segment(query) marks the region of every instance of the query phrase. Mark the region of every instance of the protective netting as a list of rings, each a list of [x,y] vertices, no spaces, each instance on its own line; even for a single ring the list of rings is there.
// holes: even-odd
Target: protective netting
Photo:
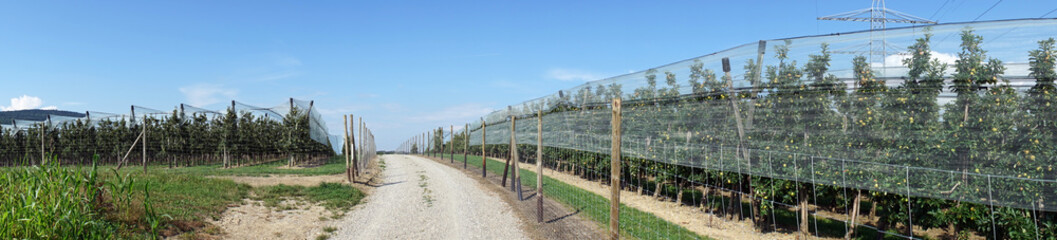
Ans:
[[[604,154],[610,151],[610,99],[620,96],[623,103],[622,155],[626,158],[690,167],[711,169],[776,179],[1027,209],[1057,211],[1057,136],[1053,133],[1057,128],[1057,93],[1053,85],[1055,52],[1051,38],[1057,33],[1057,18],[947,24],[763,41],[642,71],[591,82],[485,115],[487,144],[509,144],[509,115],[519,116],[516,132],[519,144],[535,144],[535,112],[543,110],[543,146]],[[481,122],[470,123],[470,146],[481,145]],[[870,59],[870,51],[884,51],[884,59]],[[884,37],[883,44],[862,49],[862,44],[876,44],[879,35]],[[729,76],[724,74],[722,60],[730,59]]]
[[[147,143],[142,155],[144,159],[168,159],[172,165],[176,158],[191,159],[196,162],[210,162],[223,160],[224,164],[239,164],[243,160],[255,163],[279,159],[291,154],[291,164],[322,159],[341,151],[341,137],[329,135],[324,121],[312,101],[291,99],[275,107],[263,108],[232,101],[229,108],[217,111],[181,104],[172,110],[166,111],[133,105],[126,114],[117,114],[89,111],[81,116],[48,115],[42,120],[29,120],[15,119],[9,124],[3,125],[0,137],[0,164],[21,164],[27,160],[40,160],[47,152],[66,162],[85,163],[97,155],[105,162],[115,162],[128,156],[133,148],[142,148],[142,141]]]

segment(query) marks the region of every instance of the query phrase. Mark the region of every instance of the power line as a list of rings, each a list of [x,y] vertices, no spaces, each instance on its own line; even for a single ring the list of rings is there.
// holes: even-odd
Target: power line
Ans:
[[[1011,29],[1010,29],[994,38],[993,40],[996,40],[1013,31],[1019,28],[1019,26]],[[1054,9],[1039,17],[1039,18],[1043,18],[1052,13],[1056,11],[1057,11],[1057,8]]]
[[[1057,11],[1057,8],[1054,9],[1039,17],[1041,18],[1045,17],[1050,14],[1056,11]]]
[[[929,19],[933,19],[936,15],[937,14],[951,1],[949,0],[948,0],[944,2],[939,9],[936,10],[929,18]]]
[[[940,17],[936,18],[936,21],[938,21],[943,18],[948,14],[960,8],[966,1],[962,1],[960,2],[952,8],[947,9],[949,10],[944,11],[944,14],[939,16]]]
[[[973,20],[974,21],[976,21],[984,15],[990,11],[1004,0],[999,0],[993,5]]]

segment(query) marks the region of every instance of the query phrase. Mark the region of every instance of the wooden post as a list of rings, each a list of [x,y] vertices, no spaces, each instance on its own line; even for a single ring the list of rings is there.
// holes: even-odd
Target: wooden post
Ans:
[[[454,125],[448,125],[448,134],[452,134],[448,138],[448,152],[451,157],[451,164],[456,163],[456,126]]]
[[[145,173],[147,170],[147,165],[146,152],[148,140],[147,137],[148,137],[146,129],[147,128],[148,120],[144,114],[144,120],[142,124],[143,143],[142,148],[142,159],[143,169]],[[42,147],[43,149],[43,144]]]
[[[437,153],[435,154],[441,159],[439,160],[443,160],[443,157],[446,146],[444,144],[443,137],[444,133],[443,131],[443,127],[441,126],[438,131],[439,135],[435,136],[435,138],[439,138],[437,143],[439,144],[439,148]]]
[[[542,142],[542,110],[538,110],[537,119],[537,154],[536,158],[537,172],[537,211],[538,215],[537,218],[537,222],[542,223],[543,221],[543,172],[542,161],[543,163],[542,150],[543,147]]]
[[[469,125],[470,124],[466,123],[464,129],[464,169],[468,168],[467,167],[467,163],[469,140],[469,133],[470,135],[469,129]]]
[[[347,115],[343,115],[343,122],[345,129],[343,148],[343,155],[345,155],[346,173],[347,180],[351,183],[353,181],[351,177],[351,154],[352,154],[350,142],[349,125],[349,121],[348,119],[351,114]]]
[[[482,163],[482,178],[488,177],[487,176],[487,170],[486,165],[487,161],[486,152],[486,123],[482,117],[482,145],[481,143],[482,149],[481,153]]]
[[[363,147],[358,145],[356,140],[359,139],[361,145],[364,141],[363,137],[362,120],[362,116],[358,118],[360,125],[358,125],[359,131],[355,133],[356,127],[354,127],[354,131],[350,137],[353,139],[351,143],[353,147],[352,160],[352,168],[351,172],[353,181],[357,178],[360,170],[359,163],[362,159],[362,153]],[[350,119],[349,124],[354,124],[356,118]],[[356,134],[359,134],[358,138]]]
[[[611,128],[612,132],[611,155],[611,198],[610,221],[610,227],[611,239],[619,239],[619,217],[620,197],[621,175],[621,114],[621,98],[614,98],[612,104],[612,117]]]
[[[42,122],[41,125],[39,133],[40,137],[41,147],[41,165],[43,165],[46,163],[45,148],[44,134],[45,124],[46,123]]]
[[[134,105],[130,105],[130,115],[131,113],[130,123],[133,124],[135,123],[135,107]],[[42,159],[43,157],[43,146],[44,148],[43,141],[43,136],[41,136],[42,142],[41,147],[42,145]],[[141,131],[141,135],[140,136],[145,138],[146,137],[143,131]],[[133,148],[135,145],[136,144],[133,144]],[[145,145],[144,143],[144,147],[145,149]],[[131,152],[131,147],[130,150]],[[127,156],[128,152],[126,155]]]
[[[44,152],[45,147],[44,140],[44,136],[43,132],[44,132],[45,123],[42,122],[40,126],[39,133],[41,145],[41,165],[43,165],[46,163],[45,150]]]
[[[510,167],[511,167],[510,160],[512,158],[513,154],[512,154],[514,150],[512,145],[513,141],[513,131],[515,126],[513,121],[514,117],[510,115],[510,133],[511,137],[508,142],[509,146],[509,148],[508,152],[510,153],[511,157],[508,157],[506,161],[505,162],[503,175],[501,183],[502,186],[506,187],[506,183],[507,177],[509,173]],[[513,190],[514,185],[512,184],[510,185],[511,189]]]
[[[517,192],[518,198],[519,201],[524,199],[523,198],[521,189],[522,185],[520,180],[519,156],[517,149],[516,132],[516,117],[512,115],[511,118],[511,146],[510,144],[511,151],[511,155],[510,160],[511,164],[510,168],[512,172],[511,175],[511,186],[513,191]]]

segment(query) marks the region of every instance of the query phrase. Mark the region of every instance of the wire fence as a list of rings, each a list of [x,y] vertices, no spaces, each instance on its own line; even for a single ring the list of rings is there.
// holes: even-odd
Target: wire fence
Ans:
[[[512,160],[502,168],[535,162],[537,151],[555,179],[576,176],[559,182],[581,188],[548,194],[548,184],[543,184],[544,194],[602,224],[610,220],[608,199],[621,195],[590,192],[591,185],[622,191],[633,199],[646,195],[660,203],[623,202],[638,206],[627,211],[622,207],[614,232],[638,238],[684,238],[683,232],[693,229],[687,238],[697,238],[709,228],[730,228],[730,222],[746,222],[755,234],[788,234],[818,237],[860,237],[881,234],[906,238],[937,237],[934,229],[949,237],[979,236],[1006,239],[1049,239],[1057,232],[1057,147],[1057,97],[1054,37],[1057,33],[1057,19],[1014,20],[930,25],[884,30],[884,44],[904,47],[901,51],[883,54],[884,59],[869,59],[870,53],[845,50],[864,43],[872,44],[877,33],[859,32],[763,41],[639,72],[591,82],[492,113],[456,132],[453,127],[416,136],[401,147],[402,152],[436,154],[447,148]],[[680,220],[671,214],[691,208],[703,214]],[[641,211],[675,225],[654,222],[648,217],[636,218],[633,211]],[[932,36],[958,35],[937,41]]]

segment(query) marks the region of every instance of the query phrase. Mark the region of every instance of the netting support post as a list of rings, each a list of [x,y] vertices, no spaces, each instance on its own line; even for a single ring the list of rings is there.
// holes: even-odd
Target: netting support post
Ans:
[[[44,138],[44,134],[45,123],[41,121],[39,133],[41,145],[41,165],[43,165],[46,163]]]
[[[991,177],[993,175],[987,174],[988,180],[988,205],[990,206],[991,224],[991,228],[993,236],[992,240],[993,239],[998,239],[997,236],[997,229],[995,228],[994,205],[993,191]]]
[[[510,177],[511,181],[511,190],[516,192],[518,196],[519,201],[523,199],[521,188],[520,171],[518,163],[519,163],[519,155],[517,151],[516,128],[516,117],[511,114],[510,121],[511,130],[510,149],[509,168],[511,171]]]
[[[486,152],[486,123],[482,117],[482,140],[481,144],[482,172],[482,178],[486,178],[487,176],[487,169],[486,165],[487,161]]]
[[[148,122],[145,114],[144,116],[144,120],[142,124],[143,143],[142,148],[142,161],[144,173],[146,173],[147,169],[147,157],[146,159],[147,153],[146,154],[147,144],[147,132],[146,130]],[[42,144],[42,148],[43,150],[43,146]]]
[[[619,239],[619,209],[620,205],[621,161],[621,98],[614,98],[612,103],[611,138],[611,180],[610,223],[609,230],[611,235],[611,239]]]
[[[455,137],[453,125],[450,125],[450,132],[449,130],[450,138],[449,145],[447,148],[449,149],[450,157],[450,163],[454,164],[454,135]]]
[[[542,150],[543,147],[542,142],[542,110],[538,110],[537,117],[537,143],[536,150],[537,182],[537,222],[542,224],[543,220],[543,172],[542,161],[543,163]]]
[[[345,156],[346,172],[345,170],[347,180],[351,183],[353,182],[351,175],[351,155],[352,153],[350,144],[349,121],[349,117],[353,114],[343,115],[343,122],[345,131],[344,133],[343,152],[344,158]]]
[[[446,151],[447,146],[445,145],[443,137],[444,137],[443,129],[442,125],[438,130],[438,135],[435,137],[438,138],[439,150],[436,155],[438,156],[440,160],[443,160],[445,150]]]
[[[357,146],[356,141],[357,132],[353,132],[350,138],[354,138],[352,143],[353,147],[352,168],[352,179],[355,180],[358,176],[360,170],[359,163],[364,160],[361,156],[365,146]],[[358,118],[359,122],[359,126],[358,137],[360,141],[360,145],[364,143],[363,126],[362,116]],[[354,124],[354,120],[350,119],[350,124]]]
[[[906,173],[905,178],[907,191],[908,219],[907,236],[913,238],[913,224],[911,196],[911,191],[910,186],[911,182],[909,180],[909,166],[905,166],[905,171]]]
[[[469,133],[470,135],[469,129],[469,125],[470,124],[466,123],[464,129],[464,149],[463,154],[464,152],[464,169],[468,168],[467,167],[467,163],[468,159],[467,160],[468,155],[469,139]]]
[[[510,161],[512,155],[508,156],[505,162],[503,174],[501,182],[501,186],[506,187],[506,181],[509,173],[510,167]],[[508,153],[513,153],[513,147],[512,145],[513,141],[513,133],[514,129],[513,122],[514,117],[510,115],[510,126],[511,124],[510,131],[511,139],[508,139],[508,143],[509,147]],[[511,184],[511,188],[513,189],[513,184]]]

